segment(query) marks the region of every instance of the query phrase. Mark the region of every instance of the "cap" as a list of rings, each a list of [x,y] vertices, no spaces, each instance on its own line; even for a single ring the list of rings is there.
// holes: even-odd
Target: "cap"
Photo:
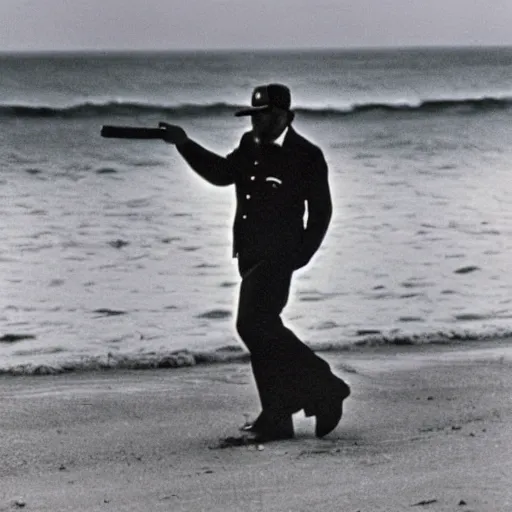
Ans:
[[[251,102],[252,108],[248,108],[235,113],[235,116],[245,116],[252,115],[258,112],[264,111],[272,107],[277,107],[285,110],[289,110],[291,105],[291,94],[289,88],[284,85],[275,83],[256,87],[253,92]]]

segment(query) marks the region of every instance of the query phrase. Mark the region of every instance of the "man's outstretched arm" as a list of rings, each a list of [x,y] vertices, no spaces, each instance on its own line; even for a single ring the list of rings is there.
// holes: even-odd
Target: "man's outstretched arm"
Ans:
[[[164,140],[169,143],[175,145],[177,149],[194,171],[203,178],[212,184],[219,186],[226,186],[234,183],[234,174],[232,166],[229,159],[216,154],[208,150],[192,140],[188,138],[187,134],[181,127],[164,123],[159,123],[159,127],[165,129]]]

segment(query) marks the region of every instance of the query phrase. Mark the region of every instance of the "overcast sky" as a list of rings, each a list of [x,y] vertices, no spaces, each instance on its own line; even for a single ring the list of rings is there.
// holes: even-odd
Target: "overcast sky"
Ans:
[[[0,51],[28,50],[105,49],[146,49],[281,48],[446,45],[512,45],[512,0],[0,0]]]

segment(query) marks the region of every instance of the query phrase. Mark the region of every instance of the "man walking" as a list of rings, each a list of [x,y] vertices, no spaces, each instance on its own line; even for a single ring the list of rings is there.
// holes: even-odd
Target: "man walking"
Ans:
[[[332,373],[328,364],[303,343],[283,323],[280,316],[287,302],[293,272],[307,264],[320,246],[328,227],[332,212],[327,166],[321,150],[292,129],[291,93],[283,84],[270,84],[254,89],[251,108],[240,111],[234,115],[251,117],[252,130],[242,136],[239,146],[225,158],[211,152],[189,138],[181,127],[160,122],[165,131],[164,139],[175,146],[193,170],[212,184],[220,186],[235,185],[237,204],[234,226],[233,256],[238,258],[238,268],[242,278],[236,326],[238,333],[251,354],[251,363],[263,411],[253,423],[244,427],[259,442],[293,438],[294,434],[292,414],[303,409],[307,416],[316,416],[316,435],[321,438],[332,431],[341,420],[343,400],[351,394],[348,385]],[[308,213],[306,226],[304,220],[306,203]]]

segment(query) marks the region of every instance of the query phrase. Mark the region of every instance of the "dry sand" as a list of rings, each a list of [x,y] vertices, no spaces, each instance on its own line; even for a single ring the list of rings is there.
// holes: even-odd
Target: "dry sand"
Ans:
[[[235,363],[170,370],[115,371],[40,377],[0,377],[0,510],[55,511],[311,511],[374,512],[417,511],[512,512],[512,354],[510,346],[497,342],[462,350],[452,347],[422,347],[380,349],[359,353],[327,354],[328,361],[354,388],[339,427],[323,441],[314,437],[314,419],[296,415],[297,439],[266,444],[261,450],[256,447],[219,448],[220,438],[238,434],[237,427],[245,422],[244,413],[255,415],[259,410],[248,363]]]

